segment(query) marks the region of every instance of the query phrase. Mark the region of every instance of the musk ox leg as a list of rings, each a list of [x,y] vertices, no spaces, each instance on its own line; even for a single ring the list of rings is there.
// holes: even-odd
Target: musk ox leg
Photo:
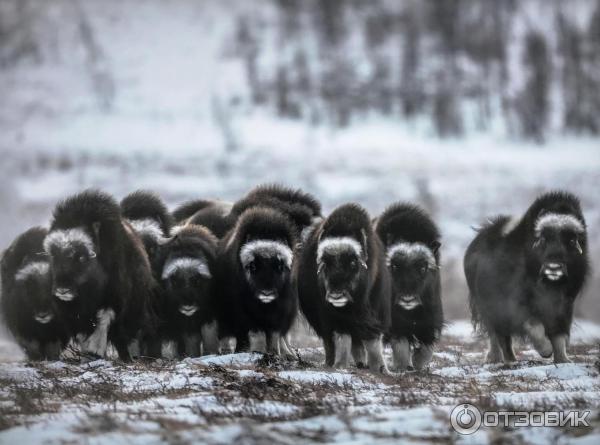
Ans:
[[[234,353],[235,350],[232,344],[232,337],[225,337],[220,339],[220,353],[223,354],[229,354]]]
[[[90,336],[83,340],[81,349],[83,356],[98,357],[105,357],[108,343],[108,332],[111,324],[115,317],[115,312],[111,309],[100,309],[97,313],[96,325],[94,330]],[[122,352],[119,351],[119,347],[115,344],[119,353],[120,357]],[[128,349],[126,345],[124,349]],[[128,351],[126,356],[129,356]]]
[[[403,371],[408,369],[412,366],[411,361],[410,344],[407,338],[404,337],[400,338],[394,338],[391,340],[393,363],[393,370],[398,371]]]
[[[21,337],[17,337],[17,342],[23,350],[27,356],[28,360],[43,360],[43,352],[40,343],[36,340],[27,340]]]
[[[355,364],[358,368],[365,368],[367,365],[367,357],[366,353],[365,344],[360,340],[356,338],[352,338],[352,356],[354,360]]]
[[[335,358],[335,346],[333,338],[331,336],[327,336],[323,338],[324,349],[325,351],[325,365],[331,368],[334,364]]]
[[[44,355],[47,360],[58,360],[62,351],[62,346],[59,340],[53,342],[49,342],[44,345]]]
[[[350,334],[341,334],[334,331],[334,341],[335,357],[334,368],[348,368],[350,364],[351,346],[352,342]]]
[[[142,349],[140,345],[140,340],[138,339],[134,339],[129,343],[128,347],[129,353],[132,357],[136,358],[141,356],[142,354]],[[145,351],[143,351],[144,353],[145,355]]]
[[[292,360],[292,359],[296,358],[296,356],[292,350],[290,344],[289,340],[288,335],[285,335],[280,337],[280,350],[282,355],[288,359]]]
[[[383,348],[382,335],[379,335],[377,338],[364,341],[366,347],[368,364],[370,370],[374,372],[388,373],[388,371],[384,360],[383,353]]]
[[[244,352],[248,352],[250,348],[250,342],[249,335],[246,331],[246,333],[236,335],[236,343],[235,352],[237,353]]]
[[[202,355],[209,355],[218,354],[219,348],[218,330],[217,321],[212,321],[214,322],[204,324],[201,328],[202,346]]]
[[[161,357],[168,359],[173,359],[177,358],[178,351],[177,350],[177,343],[172,340],[168,340],[170,341],[166,341],[162,342],[161,349]]]
[[[420,347],[415,349],[413,356],[413,364],[416,370],[421,370],[427,367],[432,358],[433,354],[433,345],[421,345]]]
[[[551,338],[551,341],[553,349],[554,359],[554,363],[570,363],[572,362],[569,358],[566,351],[568,335],[564,334],[559,334]]]
[[[277,332],[266,332],[266,352],[270,354],[280,355],[280,334]]]
[[[545,329],[543,325],[539,322],[530,320],[524,324],[524,328],[535,350],[544,358],[548,358],[552,355],[553,351],[553,346],[549,338],[545,334]]]
[[[503,363],[504,361],[503,353],[497,336],[495,332],[489,332],[489,348],[486,359],[486,363],[494,364],[495,363]]]
[[[196,334],[183,335],[183,339],[185,347],[185,355],[188,357],[198,357],[200,354],[200,336]]]
[[[498,336],[498,340],[503,356],[503,362],[506,364],[517,361],[515,356],[512,345],[512,338],[509,336]]]

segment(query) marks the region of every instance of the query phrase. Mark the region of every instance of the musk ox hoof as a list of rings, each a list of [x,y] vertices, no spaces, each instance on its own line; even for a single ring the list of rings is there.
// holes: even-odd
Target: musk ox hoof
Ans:
[[[363,369],[367,368],[367,365],[363,362],[359,362],[361,361],[357,362],[356,363],[356,367],[359,369]]]
[[[555,358],[554,361],[555,364],[568,363],[573,363],[572,360],[567,357],[562,357],[564,358]]]

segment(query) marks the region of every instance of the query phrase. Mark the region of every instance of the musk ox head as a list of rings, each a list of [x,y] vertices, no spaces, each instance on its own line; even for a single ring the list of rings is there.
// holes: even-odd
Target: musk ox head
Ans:
[[[260,238],[255,239],[248,239],[241,247],[239,253],[239,259],[247,282],[255,298],[263,304],[269,304],[284,294],[284,290],[289,283],[293,258],[293,251],[286,241]]]
[[[366,278],[368,272],[366,234],[362,231],[361,240],[348,236],[329,236],[320,238],[317,249],[317,273],[319,284],[324,293],[326,302],[336,308],[341,308],[354,303],[356,296],[356,291]]]
[[[386,252],[386,262],[392,281],[394,299],[393,304],[405,310],[412,310],[426,303],[422,300],[430,293],[425,292],[437,278],[439,268],[436,255],[440,245],[436,240],[428,245],[420,242],[409,242],[401,241],[389,246]]]
[[[576,270],[581,270],[585,262],[585,252],[587,248],[585,223],[581,218],[575,215],[566,213],[557,213],[549,211],[541,211],[535,221],[533,229],[533,241],[530,251],[530,258],[538,269],[539,279],[547,283],[558,284],[565,282],[570,274]]]
[[[97,277],[102,269],[97,257],[97,250],[91,234],[83,227],[64,229],[56,229],[49,232],[44,241],[44,249],[50,257],[52,281],[52,294],[61,301],[68,302],[84,296],[79,294],[80,286],[91,279]]]
[[[16,294],[22,296],[20,303],[23,307],[24,312],[31,315],[34,320],[41,324],[46,324],[52,321],[55,317],[55,309],[53,304],[50,266],[48,261],[40,260],[23,264],[21,268],[16,272],[14,279],[14,290]]]
[[[204,257],[198,256],[183,256],[171,258],[165,262],[162,272],[161,278],[169,303],[173,310],[177,310],[182,316],[190,317],[197,313],[206,303],[208,296],[211,291],[211,282],[212,276],[208,262]]]

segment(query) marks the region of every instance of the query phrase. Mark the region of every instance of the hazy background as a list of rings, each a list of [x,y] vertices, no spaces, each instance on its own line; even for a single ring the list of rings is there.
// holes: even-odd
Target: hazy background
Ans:
[[[375,216],[396,199],[420,203],[432,213],[443,231],[444,302],[448,318],[466,318],[466,289],[461,266],[463,252],[474,233],[470,227],[497,213],[522,213],[539,192],[562,187],[580,195],[589,227],[592,261],[600,259],[600,1],[496,0],[393,1],[377,0],[270,0],[246,1],[208,0],[0,0],[0,250],[28,226],[47,223],[56,200],[87,187],[99,187],[120,197],[140,187],[158,191],[171,207],[188,198],[211,197],[235,200],[257,183],[278,182],[307,190],[322,199],[326,212],[346,201],[359,201]],[[600,320],[599,277],[594,275],[578,308],[578,316]]]

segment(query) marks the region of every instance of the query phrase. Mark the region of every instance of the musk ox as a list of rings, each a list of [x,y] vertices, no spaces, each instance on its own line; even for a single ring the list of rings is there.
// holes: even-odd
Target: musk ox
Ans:
[[[300,241],[305,239],[309,231],[322,219],[321,214],[321,204],[316,198],[309,194],[298,189],[293,189],[275,184],[268,184],[258,186],[253,189],[244,197],[235,203],[232,208],[229,217],[235,219],[247,209],[257,206],[273,208],[285,214],[293,223],[295,227],[297,236]]]
[[[180,227],[190,224],[201,225],[209,229],[217,238],[222,238],[232,228],[235,223],[235,218],[229,215],[233,204],[228,202],[216,200],[193,200],[183,204],[173,211],[172,217]]]
[[[381,242],[374,232],[369,215],[362,207],[354,204],[347,204],[337,208],[310,234],[300,253],[295,275],[298,285],[300,306],[307,320],[324,343],[327,366],[349,367],[350,350],[357,366],[368,365],[371,370],[387,372],[382,352],[382,336],[390,328],[390,281],[385,264],[385,256]],[[365,358],[365,345],[367,354]]]
[[[534,201],[522,217],[513,219],[507,216],[498,216],[484,225],[469,246],[464,259],[464,268],[469,288],[469,296],[473,323],[489,336],[490,348],[487,358],[488,362],[515,361],[512,345],[513,336],[529,337],[537,351],[545,358],[553,354],[555,363],[569,362],[566,351],[573,314],[573,305],[583,286],[588,272],[587,242],[586,225],[578,199],[570,193],[558,191],[544,194]]]
[[[89,190],[68,198],[58,204],[54,211],[50,229],[44,240],[44,249],[49,255],[52,274],[52,293],[62,318],[65,322],[70,334],[81,341],[83,355],[104,356],[106,352],[107,340],[113,343],[121,360],[130,360],[129,346],[134,340],[150,338],[157,326],[153,310],[156,284],[153,278],[150,265],[141,241],[127,223],[122,219],[119,205],[112,197],[99,191]]]
[[[160,245],[169,238],[173,222],[170,214],[166,206],[159,196],[151,192],[142,190],[138,190],[128,195],[122,200],[120,204],[122,216],[130,225],[142,241],[154,270],[156,267],[156,261],[158,260]]]
[[[49,259],[44,253],[43,242],[48,230],[41,227],[34,227],[20,235],[3,254],[0,266],[2,285],[2,293],[0,297],[0,307],[6,326],[31,360],[45,359],[54,360],[59,358],[60,353],[68,341],[68,336],[56,310],[53,299]]]
[[[393,367],[398,370],[405,370],[413,365],[417,369],[425,368],[431,359],[435,342],[439,339],[443,325],[443,316],[439,268],[440,260],[439,249],[440,245],[440,233],[434,222],[425,211],[415,205],[399,203],[388,207],[377,220],[375,230],[385,246],[386,265],[391,278],[391,311],[392,323],[389,335],[393,353]]]
[[[234,336],[237,340],[236,351],[243,351],[249,348],[249,332],[265,332],[268,352],[280,354],[280,338],[288,332],[296,315],[297,309],[297,297],[296,288],[290,279],[296,241],[294,225],[286,216],[274,209],[254,207],[245,211],[237,221],[235,226],[219,244],[219,265],[217,269],[220,295],[219,302],[219,329],[221,337]]]
[[[193,225],[187,225],[177,232],[169,241],[162,245],[160,264],[160,282],[163,296],[160,309],[161,322],[160,335],[162,339],[176,342],[179,355],[192,356],[199,356],[202,348],[204,354],[214,354],[218,352],[218,342],[216,322],[215,286],[214,282],[217,240],[211,232],[204,227]]]

